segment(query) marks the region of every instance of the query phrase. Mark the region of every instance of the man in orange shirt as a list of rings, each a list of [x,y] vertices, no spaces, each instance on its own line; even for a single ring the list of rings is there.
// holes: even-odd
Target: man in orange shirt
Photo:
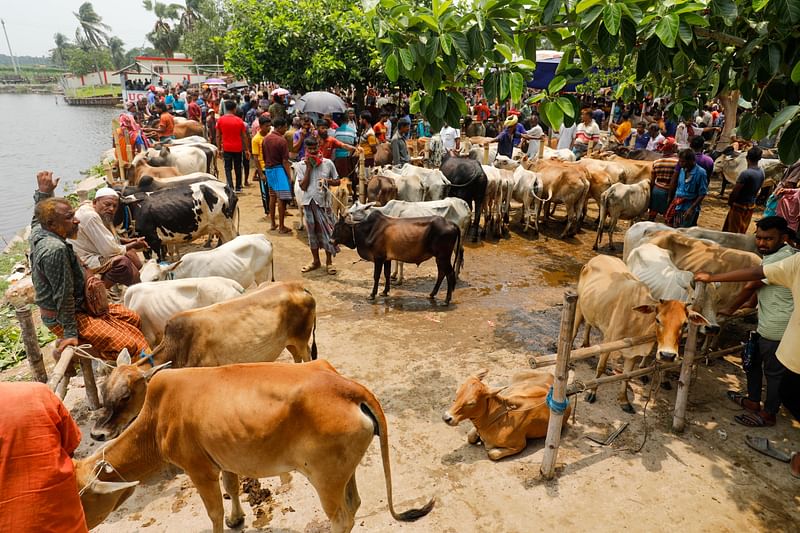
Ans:
[[[81,440],[80,430],[62,403],[44,383],[0,382],[0,405],[6,406],[0,412],[0,510],[0,532],[71,533],[88,532],[78,491],[71,457]]]
[[[334,160],[333,153],[334,149],[338,148],[348,150],[351,154],[356,151],[356,147],[353,146],[340,141],[334,137],[331,137],[328,132],[328,124],[326,120],[321,119],[317,121],[317,132],[320,140],[319,144],[320,154],[327,159]]]
[[[389,113],[382,111],[380,115],[379,121],[373,126],[373,130],[375,135],[380,143],[384,143],[387,142],[387,137],[388,127],[386,122],[389,117]]]
[[[163,101],[155,102],[156,111],[160,114],[160,118],[158,128],[145,128],[145,132],[154,132],[158,134],[160,142],[169,142],[175,139],[174,132],[174,120],[171,114],[167,110],[166,104]]]

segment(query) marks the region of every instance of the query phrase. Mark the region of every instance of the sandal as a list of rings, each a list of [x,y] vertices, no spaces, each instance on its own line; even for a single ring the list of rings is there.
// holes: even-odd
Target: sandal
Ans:
[[[796,452],[791,454],[790,463],[790,472],[793,477],[800,479],[800,453]]]
[[[329,275],[334,275],[337,273],[337,269],[331,264],[327,264],[329,265],[326,265],[326,270]]]
[[[799,455],[796,453],[791,457],[783,451],[773,448],[769,440],[764,437],[755,437],[747,435],[745,437],[745,441],[747,445],[758,452],[785,463],[790,463],[795,456]]]
[[[284,228],[279,231],[279,234],[288,234],[292,232],[291,229],[287,228]]]
[[[311,263],[307,265],[303,267],[302,266],[301,272],[303,273],[307,273],[318,269],[321,268],[321,264],[313,263]]]
[[[738,423],[744,426],[756,428],[759,427],[771,427],[775,425],[776,421],[770,414],[764,411],[758,412],[747,412],[741,415],[734,416],[734,420]]]
[[[728,398],[740,407],[749,411],[756,412],[760,411],[760,402],[758,403],[751,401],[746,395],[734,390],[728,390],[726,394]],[[752,405],[756,405],[758,407],[749,407],[745,404],[748,402]]]

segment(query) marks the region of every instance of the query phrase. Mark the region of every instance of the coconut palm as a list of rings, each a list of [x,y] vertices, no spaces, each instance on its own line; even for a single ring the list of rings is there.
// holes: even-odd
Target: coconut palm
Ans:
[[[113,65],[116,69],[120,69],[126,65],[126,60],[124,46],[124,42],[119,37],[113,36],[108,41],[108,46],[111,56]]]
[[[74,14],[79,23],[78,31],[82,33],[87,44],[95,48],[101,48],[108,40],[108,32],[112,30],[108,25],[102,22],[102,18],[95,12],[91,2],[84,2]]]
[[[55,33],[54,38],[55,48],[51,49],[51,56],[54,62],[62,67],[66,65],[66,51],[70,44],[68,38],[63,33]]]
[[[170,20],[179,21],[182,7],[178,4],[168,4],[156,1],[147,0],[143,0],[143,5],[145,9],[154,13],[157,18],[152,31],[146,35],[152,45],[167,57],[172,57],[179,45],[181,34],[179,23],[170,24]]]

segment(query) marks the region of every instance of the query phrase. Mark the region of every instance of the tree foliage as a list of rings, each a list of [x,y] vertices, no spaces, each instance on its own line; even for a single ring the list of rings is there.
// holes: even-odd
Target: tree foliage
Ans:
[[[196,64],[216,64],[224,61],[226,53],[225,38],[229,25],[229,16],[222,0],[196,0],[193,4],[192,0],[187,0],[187,6],[193,6],[191,10],[187,9],[182,18],[185,29],[181,46],[181,50],[194,60]],[[188,13],[192,13],[191,17]]]
[[[107,48],[93,48],[86,50],[78,46],[72,45],[65,49],[66,65],[70,72],[77,75],[82,75],[105,69],[111,69],[113,65],[111,54]]]
[[[434,126],[444,119],[452,120],[465,109],[457,88],[482,82],[488,98],[519,100],[521,74],[526,81],[534,64],[537,40],[544,38],[565,54],[554,81],[540,97],[544,121],[555,127],[577,113],[575,100],[570,105],[558,91],[565,82],[584,78],[594,66],[620,68],[614,95],[628,100],[647,94],[672,97],[669,112],[675,116],[688,115],[704,100],[738,90],[753,107],[740,118],[739,135],[759,139],[789,123],[782,137],[779,151],[786,162],[800,153],[800,108],[785,108],[798,101],[800,78],[800,2],[793,0],[478,0],[466,3],[449,0],[434,0],[428,5],[398,0],[380,0],[369,14],[387,76],[392,80],[403,77],[421,84],[412,101]]]
[[[226,69],[252,80],[271,80],[292,88],[301,90],[333,87],[337,85],[363,87],[369,82],[382,79],[372,33],[365,23],[360,3],[355,0],[277,0],[270,2],[255,0],[228,0],[229,12],[235,13],[226,40]]]

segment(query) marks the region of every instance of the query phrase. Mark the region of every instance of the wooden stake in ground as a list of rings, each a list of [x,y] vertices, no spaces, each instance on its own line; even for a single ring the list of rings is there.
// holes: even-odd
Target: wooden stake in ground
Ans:
[[[685,345],[676,398],[672,431],[679,433],[685,429],[685,415],[688,402],[689,387],[691,379],[691,372],[697,345],[697,340],[698,326],[689,322],[686,344]],[[695,298],[693,306],[698,309],[702,309],[702,303],[705,297],[705,283],[697,282],[695,289]]]
[[[38,341],[36,329],[33,320],[30,308],[27,306],[15,308],[16,317],[19,322],[27,359],[34,379],[39,382],[47,383],[47,375]]]
[[[567,291],[564,296],[560,330],[558,344],[558,355],[555,372],[552,396],[554,403],[562,403],[566,400],[567,378],[567,372],[572,344],[572,336],[578,295],[572,291]],[[551,410],[545,444],[544,455],[541,466],[540,473],[544,479],[550,479],[554,476],[564,414],[555,412]]]
[[[74,355],[74,348],[68,345],[62,352],[47,385],[63,400],[66,395],[69,378],[65,376],[67,369],[72,362]]]
[[[358,190],[359,202],[363,204],[366,203],[366,189],[367,183],[365,161],[365,157],[362,149],[359,153],[359,181]]]

